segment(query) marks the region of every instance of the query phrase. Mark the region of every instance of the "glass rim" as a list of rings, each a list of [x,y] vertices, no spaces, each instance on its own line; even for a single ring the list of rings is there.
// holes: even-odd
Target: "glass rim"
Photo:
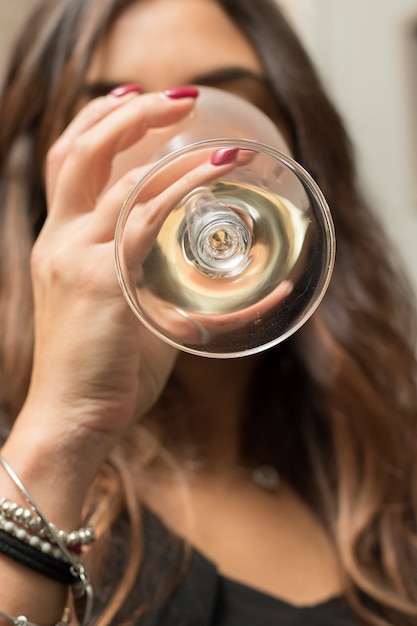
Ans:
[[[124,297],[135,315],[145,327],[162,341],[179,350],[192,354],[209,358],[237,358],[257,354],[273,347],[281,343],[300,329],[318,308],[326,293],[332,277],[336,255],[336,237],[334,224],[329,206],[321,189],[309,172],[293,158],[285,153],[267,144],[255,140],[240,138],[221,137],[213,139],[200,140],[174,150],[159,159],[156,163],[152,164],[130,189],[122,206],[116,224],[114,240],[114,257],[117,277]],[[262,344],[249,349],[238,350],[234,352],[209,352],[178,343],[153,326],[141,313],[132,297],[124,279],[120,254],[121,242],[125,225],[129,214],[135,202],[140,189],[157,173],[172,162],[192,152],[212,148],[240,148],[258,152],[275,159],[292,171],[302,185],[311,203],[314,202],[322,218],[323,231],[326,239],[326,254],[325,269],[314,294],[307,307],[298,320],[288,329],[277,337]]]

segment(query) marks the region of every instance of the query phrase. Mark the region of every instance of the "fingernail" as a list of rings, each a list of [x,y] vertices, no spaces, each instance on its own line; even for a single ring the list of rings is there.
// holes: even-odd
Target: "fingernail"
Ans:
[[[190,98],[197,98],[199,94],[199,90],[195,87],[189,86],[178,86],[180,87],[175,87],[164,90],[163,93],[166,97],[173,99]]]
[[[139,93],[141,90],[141,85],[140,85],[136,83],[130,83],[128,84],[122,85],[115,88],[111,91],[109,93],[110,96],[117,97],[121,97],[128,94],[133,93]]]
[[[240,149],[236,148],[223,148],[214,152],[211,158],[211,164],[217,166],[229,164],[236,160],[237,155]]]

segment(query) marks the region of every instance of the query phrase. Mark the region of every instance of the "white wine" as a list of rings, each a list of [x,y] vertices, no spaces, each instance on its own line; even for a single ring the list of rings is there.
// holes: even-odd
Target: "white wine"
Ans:
[[[238,312],[255,304],[265,298],[283,281],[291,280],[303,249],[309,226],[309,219],[306,212],[289,201],[269,191],[247,183],[218,180],[192,192],[192,199],[200,198],[197,220],[186,208],[190,203],[190,196],[173,209],[161,228],[156,244],[143,265],[142,279],[137,289],[147,293],[145,300],[151,305],[154,298],[164,302],[171,307],[182,310],[186,315],[221,315]],[[200,255],[193,228],[201,231]]]

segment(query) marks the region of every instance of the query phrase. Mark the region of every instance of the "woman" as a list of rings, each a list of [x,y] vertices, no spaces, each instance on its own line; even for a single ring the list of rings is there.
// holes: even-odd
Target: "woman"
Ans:
[[[394,266],[385,236],[358,193],[350,147],[341,123],[303,51],[274,3],[266,0],[44,0],[37,6],[18,42],[5,79],[0,107],[1,184],[0,401],[4,461],[15,471],[48,520],[67,532],[89,519],[99,538],[85,558],[97,596],[94,619],[100,623],[177,624],[355,624],[403,626],[417,623],[417,456],[416,443],[417,409],[414,312],[407,296],[410,290]],[[113,232],[121,202],[140,172],[134,171],[114,181],[110,164],[119,152],[140,140],[148,127],[168,125],[191,112],[198,94],[195,84],[206,83],[241,94],[265,111],[287,136],[295,157],[317,180],[332,208],[339,250],[333,279],[322,305],[305,327],[285,343],[261,356],[226,362],[176,354],[141,328],[120,295],[113,267]],[[65,605],[67,586],[2,553],[0,575],[0,620],[23,614],[40,625],[57,622]],[[281,481],[268,491],[251,481],[252,470],[266,465],[278,471]],[[0,471],[0,492],[9,502],[26,504],[9,471]]]

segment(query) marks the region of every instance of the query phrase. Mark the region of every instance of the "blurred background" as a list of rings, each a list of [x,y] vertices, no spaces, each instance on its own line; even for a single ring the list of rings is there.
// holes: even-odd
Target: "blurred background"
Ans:
[[[355,146],[363,187],[371,204],[376,208],[402,255],[417,293],[417,0],[281,0],[277,0],[295,26],[314,61],[332,97],[342,114]],[[0,73],[3,68],[17,29],[36,0],[0,0]]]

